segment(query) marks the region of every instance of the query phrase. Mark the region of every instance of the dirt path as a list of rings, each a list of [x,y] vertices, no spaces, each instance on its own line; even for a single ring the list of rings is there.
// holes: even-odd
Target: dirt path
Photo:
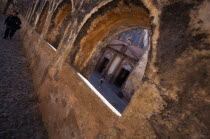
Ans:
[[[47,134],[44,127],[39,110],[37,97],[33,87],[30,73],[26,63],[26,59],[23,54],[22,49],[22,45],[17,32],[13,39],[8,39],[6,40],[2,38],[3,30],[2,26],[0,28],[0,87],[0,139],[43,139],[47,138]],[[5,18],[0,15],[0,26]]]

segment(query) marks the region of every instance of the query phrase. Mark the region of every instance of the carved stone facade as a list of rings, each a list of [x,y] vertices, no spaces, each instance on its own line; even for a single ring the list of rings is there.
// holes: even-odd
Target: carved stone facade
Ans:
[[[209,65],[210,53],[209,47],[210,43],[209,12],[210,3],[209,0],[188,0],[186,1],[176,0],[72,0],[40,0],[40,5],[38,1],[29,1],[30,5],[27,11],[23,11],[26,15],[22,17],[23,25],[21,32],[23,42],[33,75],[34,84],[39,96],[40,107],[45,124],[48,130],[48,134],[52,138],[161,138],[167,137],[176,138],[209,138],[210,125],[209,121],[210,115],[210,100],[209,93],[210,63]],[[130,90],[130,86],[136,90],[128,106],[121,116],[89,83],[86,79],[94,69],[103,50],[111,41],[122,33],[126,31],[139,28],[145,28],[151,30],[152,34],[150,42],[150,46],[142,57],[142,61],[148,61],[146,66],[142,68],[143,63],[138,63],[136,67],[128,79],[125,89]],[[113,55],[107,55],[108,59]],[[145,70],[144,74],[141,73]]]
[[[105,49],[98,62],[97,61],[96,70],[102,75],[103,75],[106,80],[118,87],[121,88],[121,92],[123,93],[124,98],[128,101],[129,101],[136,90],[130,85],[128,90],[127,86],[129,85],[127,85],[131,77],[129,77],[132,73],[138,63],[142,62],[140,60],[145,53],[146,49],[148,49],[149,45],[149,31],[145,29],[135,29],[137,30],[132,30],[125,32],[120,35],[109,44]],[[145,61],[145,65],[142,65],[142,67],[146,67],[147,61]],[[143,70],[141,74],[144,74],[144,70]],[[136,78],[138,77],[134,77],[132,78]]]

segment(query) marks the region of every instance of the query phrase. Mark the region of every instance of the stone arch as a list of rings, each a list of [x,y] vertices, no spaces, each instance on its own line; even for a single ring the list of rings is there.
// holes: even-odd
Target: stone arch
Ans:
[[[30,25],[33,26],[35,25],[35,22],[38,14],[38,10],[41,4],[41,2],[42,1],[38,0],[35,6],[35,8],[30,21]]]
[[[123,32],[133,29],[141,28],[145,28],[150,29],[150,21],[149,12],[140,1],[135,1],[130,0],[122,1],[117,0],[109,3],[100,9],[89,18],[82,28],[80,32],[75,41],[74,47],[70,53],[70,61],[73,66],[81,72],[82,72],[84,76],[88,77],[93,69],[94,69],[97,58],[101,53],[102,48],[106,46],[112,39],[116,37]]]
[[[47,1],[44,6],[42,10],[37,24],[36,29],[37,32],[40,33],[42,32],[44,25],[48,14],[50,3],[49,5],[49,1]]]
[[[61,40],[63,36],[68,23],[69,23],[69,15],[71,14],[72,8],[72,4],[71,0],[65,0],[60,3],[57,8],[53,14],[49,28],[45,39],[56,48],[58,47],[59,43]]]

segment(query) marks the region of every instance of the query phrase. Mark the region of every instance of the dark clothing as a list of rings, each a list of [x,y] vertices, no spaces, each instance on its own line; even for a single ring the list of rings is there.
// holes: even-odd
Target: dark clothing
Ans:
[[[5,23],[7,27],[5,31],[4,38],[7,38],[9,36],[11,38],[12,38],[16,31],[17,30],[21,28],[20,25],[21,25],[21,21],[19,17],[11,15],[10,15],[6,18]]]
[[[16,31],[17,30],[7,27],[5,31],[4,38],[8,38],[6,37],[10,36],[8,37],[12,38]]]
[[[16,30],[20,29],[21,21],[19,17],[11,15],[10,15],[6,18],[5,23],[6,25],[11,28]]]

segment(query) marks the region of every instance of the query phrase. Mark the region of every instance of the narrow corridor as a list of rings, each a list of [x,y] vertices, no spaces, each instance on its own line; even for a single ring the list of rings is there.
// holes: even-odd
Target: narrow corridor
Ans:
[[[6,39],[8,40],[3,39],[3,35],[4,29],[2,25],[5,17],[0,14],[0,35],[1,33],[0,42],[0,139],[43,139],[47,138],[47,134],[43,124],[38,106],[38,99],[33,87],[31,76],[28,65],[27,65],[25,56],[23,54],[23,48],[17,31],[13,39]]]

